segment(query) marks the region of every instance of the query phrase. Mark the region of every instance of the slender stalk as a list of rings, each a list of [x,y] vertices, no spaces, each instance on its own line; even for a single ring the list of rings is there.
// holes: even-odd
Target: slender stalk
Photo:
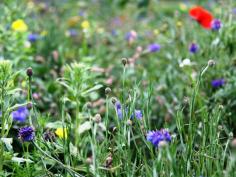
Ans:
[[[32,93],[31,84],[32,79],[30,75],[28,78],[28,93],[27,100],[29,104],[31,101],[31,97]],[[31,126],[33,126],[31,114],[29,116],[29,122]],[[32,105],[33,107],[33,104]]]
[[[1,87],[1,109],[2,113],[1,118],[2,118],[1,131],[1,138],[5,137],[4,136],[5,128],[5,110],[4,106],[5,96],[5,91],[4,86],[5,88],[5,83],[3,80]],[[1,172],[3,168],[4,158],[4,142],[3,144],[2,140],[0,140],[0,170]]]
[[[83,176],[79,174],[70,168],[70,166],[65,165],[61,162],[48,154],[43,150],[33,141],[33,143],[36,148],[37,149],[44,155],[54,161],[66,170],[73,176],[76,177],[76,175],[80,177],[84,177]]]

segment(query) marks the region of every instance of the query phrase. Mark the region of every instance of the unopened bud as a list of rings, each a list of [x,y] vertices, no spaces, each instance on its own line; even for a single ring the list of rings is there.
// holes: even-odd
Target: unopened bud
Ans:
[[[230,132],[229,134],[229,138],[232,139],[233,137],[233,132]]]
[[[213,60],[209,60],[208,62],[208,66],[211,67],[212,67],[217,63]]]
[[[128,60],[126,58],[122,58],[122,64],[125,66],[127,64]]]
[[[87,109],[91,109],[92,107],[92,103],[90,102],[89,101],[86,105]]]
[[[30,103],[27,103],[27,109],[31,110],[33,106],[32,102],[28,102]]]
[[[111,100],[114,105],[117,101],[118,100],[114,97],[112,97]]]
[[[100,114],[96,114],[94,118],[93,119],[94,122],[96,123],[100,123],[101,121],[101,115]]]
[[[32,77],[33,73],[33,71],[31,67],[29,67],[26,72],[27,74],[27,76]]]
[[[223,105],[219,105],[219,109],[221,110],[225,107]]]
[[[222,125],[218,125],[218,130],[221,131],[223,130],[223,126]]]
[[[111,93],[111,90],[108,86],[105,90],[105,94],[107,95]]]
[[[86,164],[90,164],[89,165],[93,163],[93,161],[92,157],[88,157],[86,160]]]
[[[130,120],[131,119],[127,120],[127,125],[131,126],[132,125],[132,121]]]

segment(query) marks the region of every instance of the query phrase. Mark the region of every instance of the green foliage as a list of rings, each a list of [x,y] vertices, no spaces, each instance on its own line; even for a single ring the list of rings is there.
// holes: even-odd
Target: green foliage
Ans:
[[[236,124],[235,112],[236,104],[235,98],[236,35],[236,16],[233,10],[236,5],[234,1],[188,1],[188,3],[180,1],[148,0],[101,0],[97,1],[93,0],[82,1],[66,0],[49,1],[39,0],[35,1],[27,0],[21,1],[5,0],[0,3],[0,176],[24,177],[29,176],[130,176],[178,176],[235,176],[236,162],[235,142]],[[189,17],[188,10],[194,5],[201,5],[212,13],[215,19],[221,19],[222,25],[219,31],[203,29],[198,23]],[[157,147],[148,140],[148,131],[166,129],[171,133],[171,142],[161,140]],[[35,138],[27,143],[27,138],[19,138],[19,129],[26,126],[33,127]],[[200,49],[195,53],[188,52],[190,43],[197,43]],[[160,44],[160,51],[150,51],[149,44]],[[224,79],[223,84],[218,87],[211,83],[214,79]],[[138,119],[137,111],[141,111],[143,118]],[[22,113],[18,108],[26,108],[26,113]],[[217,64],[212,66],[208,60],[213,60]],[[32,74],[27,71],[28,67],[32,67]],[[18,120],[23,116],[27,118],[23,121]],[[161,137],[155,137],[155,143]]]

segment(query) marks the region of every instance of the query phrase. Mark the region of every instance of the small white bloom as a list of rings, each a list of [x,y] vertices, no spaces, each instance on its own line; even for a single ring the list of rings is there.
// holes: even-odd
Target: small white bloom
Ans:
[[[25,49],[26,48],[30,48],[31,47],[31,43],[29,41],[25,41],[24,44]]]
[[[179,65],[181,67],[187,66],[191,66],[192,64],[190,60],[190,59],[187,58],[183,60]]]

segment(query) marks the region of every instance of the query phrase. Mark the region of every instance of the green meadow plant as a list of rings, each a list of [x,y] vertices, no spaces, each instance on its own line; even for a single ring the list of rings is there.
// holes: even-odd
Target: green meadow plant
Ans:
[[[236,57],[235,37],[236,29],[236,5],[233,0],[187,1],[141,0],[137,1],[119,0],[115,1],[93,0],[80,1],[68,0],[47,1],[43,0],[2,0],[0,4],[0,176],[25,177],[38,176],[75,177],[81,176],[112,177],[121,176],[134,177],[138,176],[157,177],[179,177],[236,176],[236,125],[235,121],[236,105],[235,77]]]

